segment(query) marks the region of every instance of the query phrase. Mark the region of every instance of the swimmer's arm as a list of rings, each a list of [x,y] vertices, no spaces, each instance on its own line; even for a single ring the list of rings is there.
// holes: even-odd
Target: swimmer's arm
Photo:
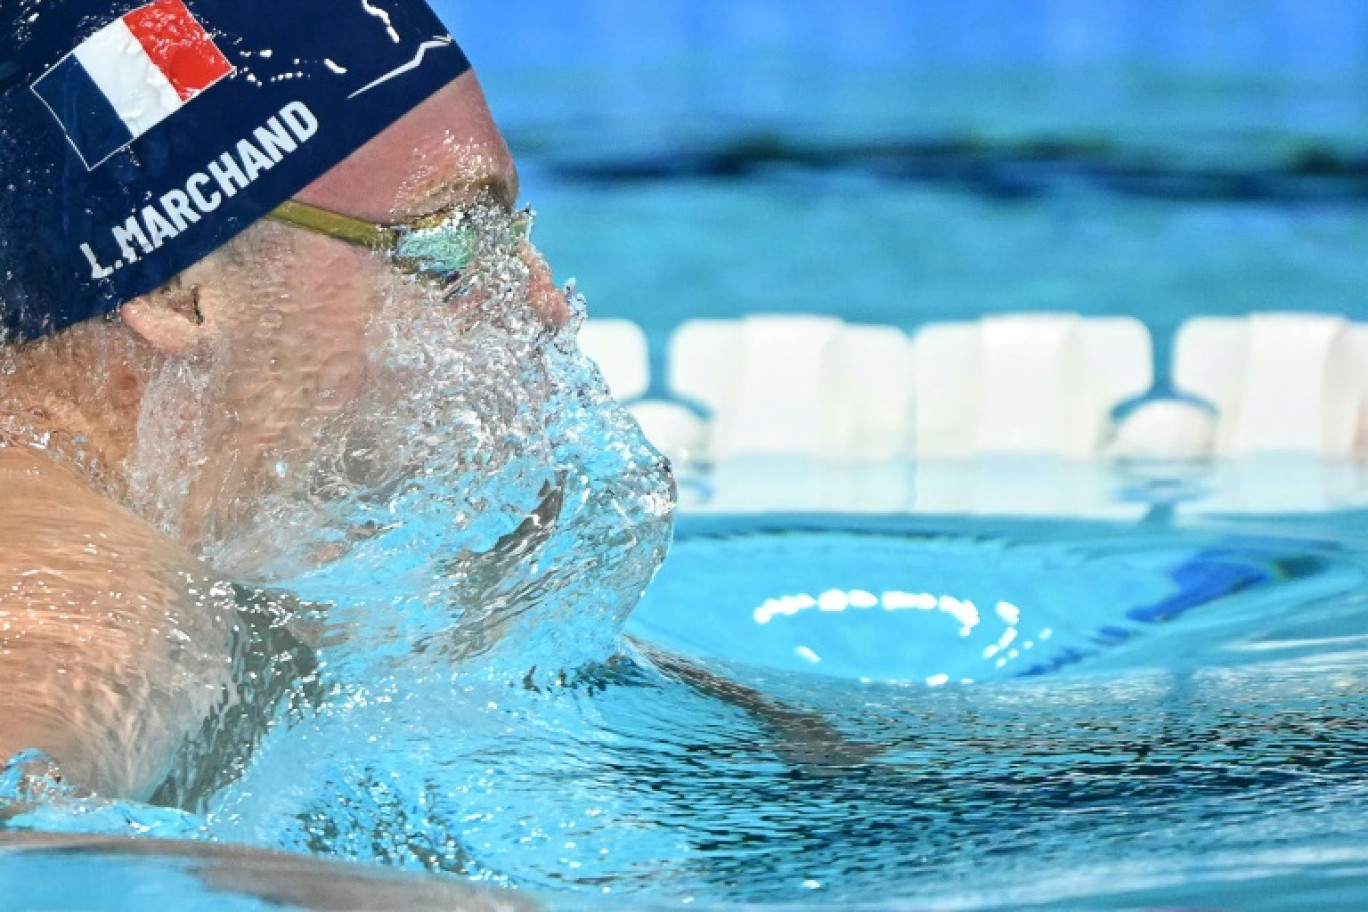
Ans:
[[[194,560],[153,528],[90,489],[82,478],[42,457],[0,450],[0,683],[0,765],[20,749],[42,749],[56,760],[68,782],[111,797],[141,798],[156,786],[175,749],[201,725],[205,712],[223,697],[228,669],[226,625],[207,606],[205,576]]]

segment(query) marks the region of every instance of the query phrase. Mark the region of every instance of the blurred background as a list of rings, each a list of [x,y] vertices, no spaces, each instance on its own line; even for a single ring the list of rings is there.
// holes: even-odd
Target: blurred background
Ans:
[[[1025,309],[1138,316],[1152,329],[1161,383],[1173,331],[1186,316],[1286,309],[1368,315],[1368,4],[1347,0],[528,0],[499,4],[436,0],[436,6],[474,63],[521,167],[525,197],[540,212],[536,238],[562,280],[576,277],[595,317],[626,317],[645,327],[657,361],[672,328],[684,319],[778,312],[822,313],[913,330],[926,322]]]

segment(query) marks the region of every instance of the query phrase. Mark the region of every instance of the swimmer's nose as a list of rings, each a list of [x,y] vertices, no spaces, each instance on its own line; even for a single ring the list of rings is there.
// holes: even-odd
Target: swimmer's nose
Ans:
[[[549,326],[559,328],[565,324],[569,316],[568,308],[564,293],[555,283],[551,269],[539,251],[530,244],[525,244],[524,258],[531,270],[529,293],[530,304]]]

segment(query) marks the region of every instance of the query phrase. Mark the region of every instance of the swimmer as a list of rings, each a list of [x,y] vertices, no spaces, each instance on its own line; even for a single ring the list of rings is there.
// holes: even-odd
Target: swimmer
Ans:
[[[367,385],[368,324],[380,299],[412,294],[417,307],[431,284],[451,280],[466,261],[405,251],[406,230],[445,231],[456,248],[462,216],[476,206],[511,211],[519,190],[514,165],[467,60],[423,0],[292,0],[287,4],[208,0],[16,0],[0,16],[0,332],[0,761],[33,749],[55,762],[66,782],[110,798],[146,799],[166,776],[174,754],[233,694],[230,665],[237,595],[202,557],[206,541],[231,539],[272,484],[276,465],[309,445],[317,420],[347,406]],[[532,246],[510,235],[527,267],[528,303],[552,326],[566,319],[565,300]],[[134,452],[174,435],[194,436],[193,454],[152,477],[136,477]],[[198,395],[151,394],[151,379],[170,370]]]

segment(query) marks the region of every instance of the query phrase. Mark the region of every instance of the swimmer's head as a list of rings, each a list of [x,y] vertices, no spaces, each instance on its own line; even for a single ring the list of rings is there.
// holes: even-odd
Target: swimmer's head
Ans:
[[[29,341],[103,314],[155,290],[232,239],[285,201],[319,182],[311,197],[353,216],[387,222],[413,187],[401,174],[414,155],[427,158],[435,144],[428,125],[405,128],[425,149],[391,158],[375,155],[338,167],[401,118],[468,71],[469,63],[423,0],[299,0],[267,4],[222,0],[14,0],[0,16],[0,332],[7,341]],[[434,182],[452,176],[428,167]]]
[[[484,289],[433,287],[362,244],[268,216],[288,200],[359,223],[393,227],[436,212],[471,210],[503,249],[500,300],[517,298],[551,324],[564,318],[565,301],[536,254],[514,231],[518,177],[469,65],[420,0],[300,0],[267,6],[227,0],[164,0],[132,11],[103,0],[20,0],[18,11],[0,26],[0,181],[9,194],[0,209],[0,323],[10,345],[0,348],[0,439],[6,419],[67,435],[111,470],[110,488],[155,488],[165,526],[179,528],[187,541],[202,538],[205,524],[227,525],[267,486],[274,467],[315,443],[320,423],[365,389],[377,344],[376,309],[422,315],[434,303],[478,309]],[[101,60],[87,45],[113,33],[145,68],[155,55],[200,74],[206,86],[167,106],[175,109],[103,158],[82,116],[95,101],[45,81],[96,77],[66,72],[73,59]],[[130,12],[192,36],[188,44],[128,42]],[[187,64],[217,53],[227,62],[201,71]],[[160,448],[167,459],[150,468],[136,454]]]

